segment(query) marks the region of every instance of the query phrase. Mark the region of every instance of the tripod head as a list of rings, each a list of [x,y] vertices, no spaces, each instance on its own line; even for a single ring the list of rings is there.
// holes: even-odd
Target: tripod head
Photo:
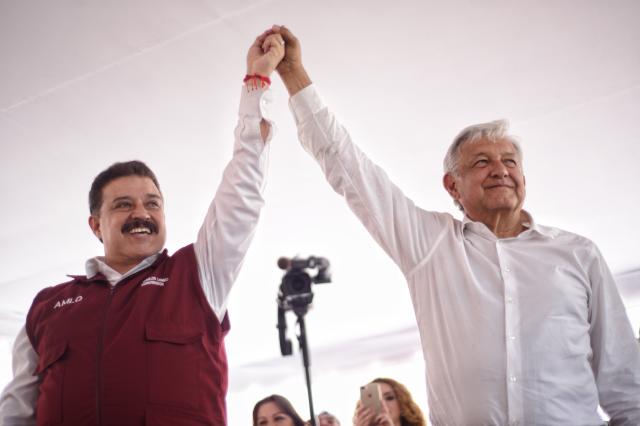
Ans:
[[[282,278],[277,297],[278,313],[278,320],[277,327],[279,331],[279,338],[281,354],[285,356],[292,354],[292,341],[286,337],[287,327],[285,312],[292,310],[299,319],[306,314],[313,300],[312,283],[322,284],[331,282],[330,263],[326,258],[312,256],[308,258],[290,258],[282,257],[278,259],[278,267],[286,271]],[[314,276],[310,275],[308,270],[317,270]]]
[[[284,310],[293,310],[297,316],[305,315],[309,306],[313,300],[312,283],[321,284],[331,282],[331,274],[329,269],[330,265],[326,258],[312,256],[306,259],[297,257],[292,259],[281,257],[278,261],[278,267],[286,271],[282,279],[278,294],[278,306]],[[310,269],[317,269],[316,275],[311,276],[307,271]]]

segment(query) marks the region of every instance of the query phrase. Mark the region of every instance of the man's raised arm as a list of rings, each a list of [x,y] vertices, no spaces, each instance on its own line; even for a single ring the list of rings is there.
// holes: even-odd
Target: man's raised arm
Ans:
[[[263,203],[263,193],[268,156],[268,143],[272,136],[270,116],[271,94],[269,90],[269,77],[284,55],[284,43],[280,35],[268,31],[257,37],[247,52],[247,73],[241,95],[238,124],[235,130],[235,139],[233,157],[224,170],[222,181],[209,208],[203,224],[199,232],[195,247],[201,283],[205,294],[219,320],[223,320],[226,310],[227,296],[238,274],[244,258],[253,237]]]
[[[301,144],[316,160],[322,169],[328,182],[336,192],[343,196],[352,210],[374,238],[406,275],[425,257],[447,220],[446,215],[429,213],[417,208],[389,178],[383,170],[375,164],[353,143],[349,134],[322,101],[303,66],[300,42],[286,27],[274,26],[271,30],[283,37],[286,46],[285,55],[277,70],[291,96],[290,104],[296,123]]]

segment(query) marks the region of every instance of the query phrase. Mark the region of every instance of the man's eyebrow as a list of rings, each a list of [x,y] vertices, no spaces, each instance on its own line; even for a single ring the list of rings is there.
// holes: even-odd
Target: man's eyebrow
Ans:
[[[110,202],[114,203],[120,201],[131,201],[133,197],[126,195],[124,196],[120,196],[115,198]],[[145,197],[149,199],[153,199],[162,200],[162,196],[154,193],[149,193],[145,194]]]
[[[482,151],[480,152],[471,154],[470,158],[475,159],[482,156],[488,157],[488,154],[486,152]]]
[[[112,202],[122,201],[126,200],[127,201],[131,200],[131,197],[129,196],[121,196],[113,199]]]

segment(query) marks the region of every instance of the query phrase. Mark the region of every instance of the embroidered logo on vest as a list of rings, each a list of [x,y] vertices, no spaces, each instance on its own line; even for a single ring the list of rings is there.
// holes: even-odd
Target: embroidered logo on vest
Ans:
[[[55,305],[54,304],[54,309],[55,309],[68,305],[81,302],[83,300],[83,296],[76,296],[78,297],[64,299],[57,301]]]
[[[146,278],[141,284],[141,286],[152,285],[160,286],[164,286],[165,283],[169,281],[169,278],[160,278],[153,276]]]

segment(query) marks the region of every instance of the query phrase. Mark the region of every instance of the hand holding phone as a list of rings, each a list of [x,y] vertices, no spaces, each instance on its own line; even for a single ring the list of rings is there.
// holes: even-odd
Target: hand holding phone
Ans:
[[[364,386],[361,386],[360,390],[361,394],[361,398],[360,398],[362,406],[369,408],[373,413],[374,417],[379,415],[382,411],[382,397],[379,384],[377,383],[370,383]]]

